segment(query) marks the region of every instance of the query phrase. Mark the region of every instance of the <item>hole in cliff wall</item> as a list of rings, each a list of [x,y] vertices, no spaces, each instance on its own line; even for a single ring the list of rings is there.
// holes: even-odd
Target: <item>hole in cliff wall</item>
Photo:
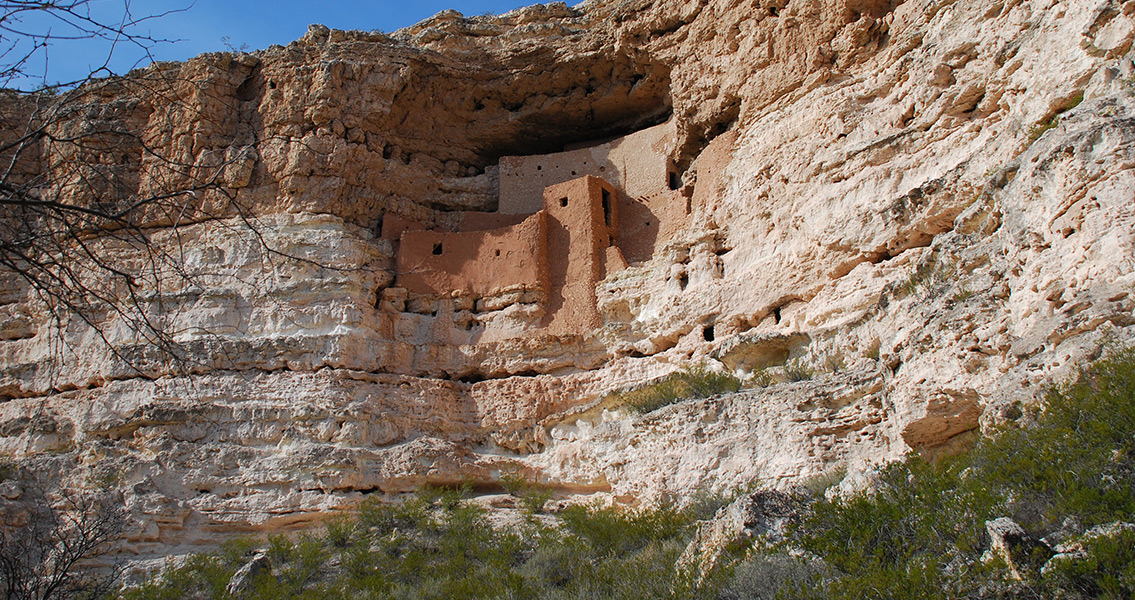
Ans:
[[[239,101],[246,102],[255,100],[259,97],[264,86],[264,82],[261,73],[261,67],[258,63],[249,73],[236,90],[236,96]]]
[[[708,118],[695,123],[690,123],[690,133],[681,141],[677,159],[674,164],[679,180],[679,188],[681,181],[681,175],[687,171],[692,163],[714,139],[733,128],[740,117],[741,101],[737,96],[727,95],[717,100],[718,108],[712,112]]]
[[[781,309],[782,308],[778,307],[773,310],[773,314],[776,325],[780,323],[782,318],[781,313]]]
[[[685,290],[688,285],[689,281],[689,277],[687,273],[682,273],[679,278],[679,285],[681,290]]]
[[[668,174],[668,186],[670,190],[677,190],[681,188],[681,178],[679,174],[671,170]]]
[[[458,381],[468,384],[472,384],[485,381],[487,380],[487,377],[482,373],[475,371],[459,378],[458,377]]]
[[[713,325],[708,325],[703,328],[703,339],[708,342],[711,342],[715,340],[715,333]]]
[[[568,199],[569,198],[565,197],[560,199],[560,206],[563,207],[567,207],[568,205]]]
[[[443,255],[443,243],[436,243],[433,245],[432,254],[435,255]]]
[[[605,188],[601,190],[601,201],[605,225],[610,228],[612,224],[611,217],[611,193]]]

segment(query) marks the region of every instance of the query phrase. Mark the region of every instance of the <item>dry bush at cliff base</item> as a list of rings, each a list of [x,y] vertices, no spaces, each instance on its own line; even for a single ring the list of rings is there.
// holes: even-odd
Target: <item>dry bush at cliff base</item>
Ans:
[[[465,491],[425,489],[396,505],[367,500],[349,521],[342,521],[326,536],[272,537],[265,544],[243,539],[229,544],[216,554],[191,556],[182,566],[168,568],[150,583],[122,592],[128,600],[315,598],[467,598],[566,599],[713,598],[709,588],[695,589],[690,571],[673,566],[692,535],[692,519],[683,512],[670,509],[632,511],[575,506],[550,517],[550,525],[534,518],[515,526],[492,526],[484,510],[462,498]],[[238,594],[230,594],[230,580],[260,547],[272,567],[256,575]]]

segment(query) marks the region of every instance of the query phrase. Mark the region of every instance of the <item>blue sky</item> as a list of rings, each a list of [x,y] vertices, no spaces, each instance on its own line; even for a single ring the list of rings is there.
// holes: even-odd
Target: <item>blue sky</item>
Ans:
[[[501,13],[537,2],[530,0],[374,0],[368,1],[322,0],[88,0],[91,12],[103,17],[122,14],[124,2],[128,1],[135,17],[184,9],[144,22],[138,30],[160,39],[179,40],[174,43],[157,45],[151,50],[157,60],[182,60],[204,52],[231,49],[262,49],[274,44],[284,45],[302,36],[310,23],[321,23],[333,28],[390,31],[416,23],[442,10],[453,8],[466,15],[479,15],[488,12]],[[47,80],[51,83],[76,79],[101,66],[110,49],[109,43],[89,40],[76,41],[56,40],[48,50]],[[119,74],[148,62],[140,52],[127,46],[118,46],[110,69]],[[58,21],[47,22],[32,15],[18,25],[26,31],[42,31],[49,27],[56,36],[65,35],[66,25]],[[8,48],[14,36],[9,32],[0,32],[3,42],[0,51]],[[42,63],[29,69],[37,75],[45,73]],[[568,4],[576,4],[579,0],[569,0]],[[1,63],[15,55],[10,53]],[[19,87],[27,87],[26,79]]]

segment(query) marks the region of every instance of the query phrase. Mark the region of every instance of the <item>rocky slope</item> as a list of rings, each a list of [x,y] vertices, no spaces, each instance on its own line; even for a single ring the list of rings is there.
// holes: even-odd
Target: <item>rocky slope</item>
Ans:
[[[158,214],[150,218],[152,244],[178,255],[187,275],[148,291],[144,301],[194,360],[173,363],[144,347],[112,310],[91,323],[53,320],[35,294],[9,281],[0,311],[0,449],[76,486],[122,485],[132,517],[123,550],[144,558],[202,549],[230,535],[310,526],[365,496],[466,481],[491,492],[504,473],[517,472],[572,493],[637,505],[723,490],[755,480],[773,487],[841,469],[857,474],[913,450],[937,455],[965,443],[981,428],[1011,418],[1105,345],[1135,339],[1135,64],[1135,3],[1110,0],[592,0],[573,8],[557,3],[471,19],[450,11],[393,34],[332,31],[315,26],[298,42],[249,54],[215,54],[137,72],[96,99],[66,127],[90,123],[93,115],[133,132],[150,150],[137,157],[86,157],[125,164],[126,197],[183,184],[164,171],[162,159],[218,171],[221,187],[197,198],[224,216],[177,227]],[[675,132],[664,149],[678,172],[690,215],[596,287],[602,327],[554,336],[535,327],[540,308],[515,300],[472,306],[457,298],[408,297],[396,290],[393,242],[381,236],[383,222],[396,217],[441,230],[454,228],[459,211],[495,211],[501,156],[542,154],[627,134],[665,121]],[[701,363],[766,384],[637,416],[605,396]],[[35,169],[49,172],[68,160],[46,147]],[[133,256],[108,240],[104,250],[127,264]]]

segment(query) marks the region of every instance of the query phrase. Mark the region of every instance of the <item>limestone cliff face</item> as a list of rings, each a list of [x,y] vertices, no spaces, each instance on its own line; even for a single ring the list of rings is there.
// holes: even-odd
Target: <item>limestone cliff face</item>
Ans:
[[[468,481],[488,489],[507,471],[521,471],[568,492],[639,504],[719,490],[756,479],[774,486],[845,467],[853,474],[911,451],[947,452],[986,425],[1011,418],[1103,345],[1135,339],[1135,66],[1135,2],[1108,0],[592,0],[574,8],[557,3],[472,19],[449,11],[391,35],[311,29],[301,41],[251,54],[217,54],[151,67],[95,102],[76,127],[96,113],[188,165],[220,165],[225,190],[244,213],[175,228],[155,214],[152,243],[178,252],[188,276],[146,298],[195,361],[171,365],[141,346],[111,311],[102,317],[105,344],[87,323],[53,321],[31,292],[7,282],[0,311],[0,453],[30,459],[76,486],[111,479],[125,486],[133,520],[124,548],[143,557],[203,549],[225,535],[308,526],[372,493],[396,494],[424,484]],[[634,416],[603,396],[702,363],[772,383]],[[577,191],[532,192],[585,174],[601,178],[615,195],[585,222],[556,207]],[[170,182],[145,152],[122,179],[135,194]],[[502,251],[517,253],[506,273],[484,267]],[[65,160],[46,148],[37,169],[52,170]],[[442,262],[453,243],[464,244],[462,258]]]

